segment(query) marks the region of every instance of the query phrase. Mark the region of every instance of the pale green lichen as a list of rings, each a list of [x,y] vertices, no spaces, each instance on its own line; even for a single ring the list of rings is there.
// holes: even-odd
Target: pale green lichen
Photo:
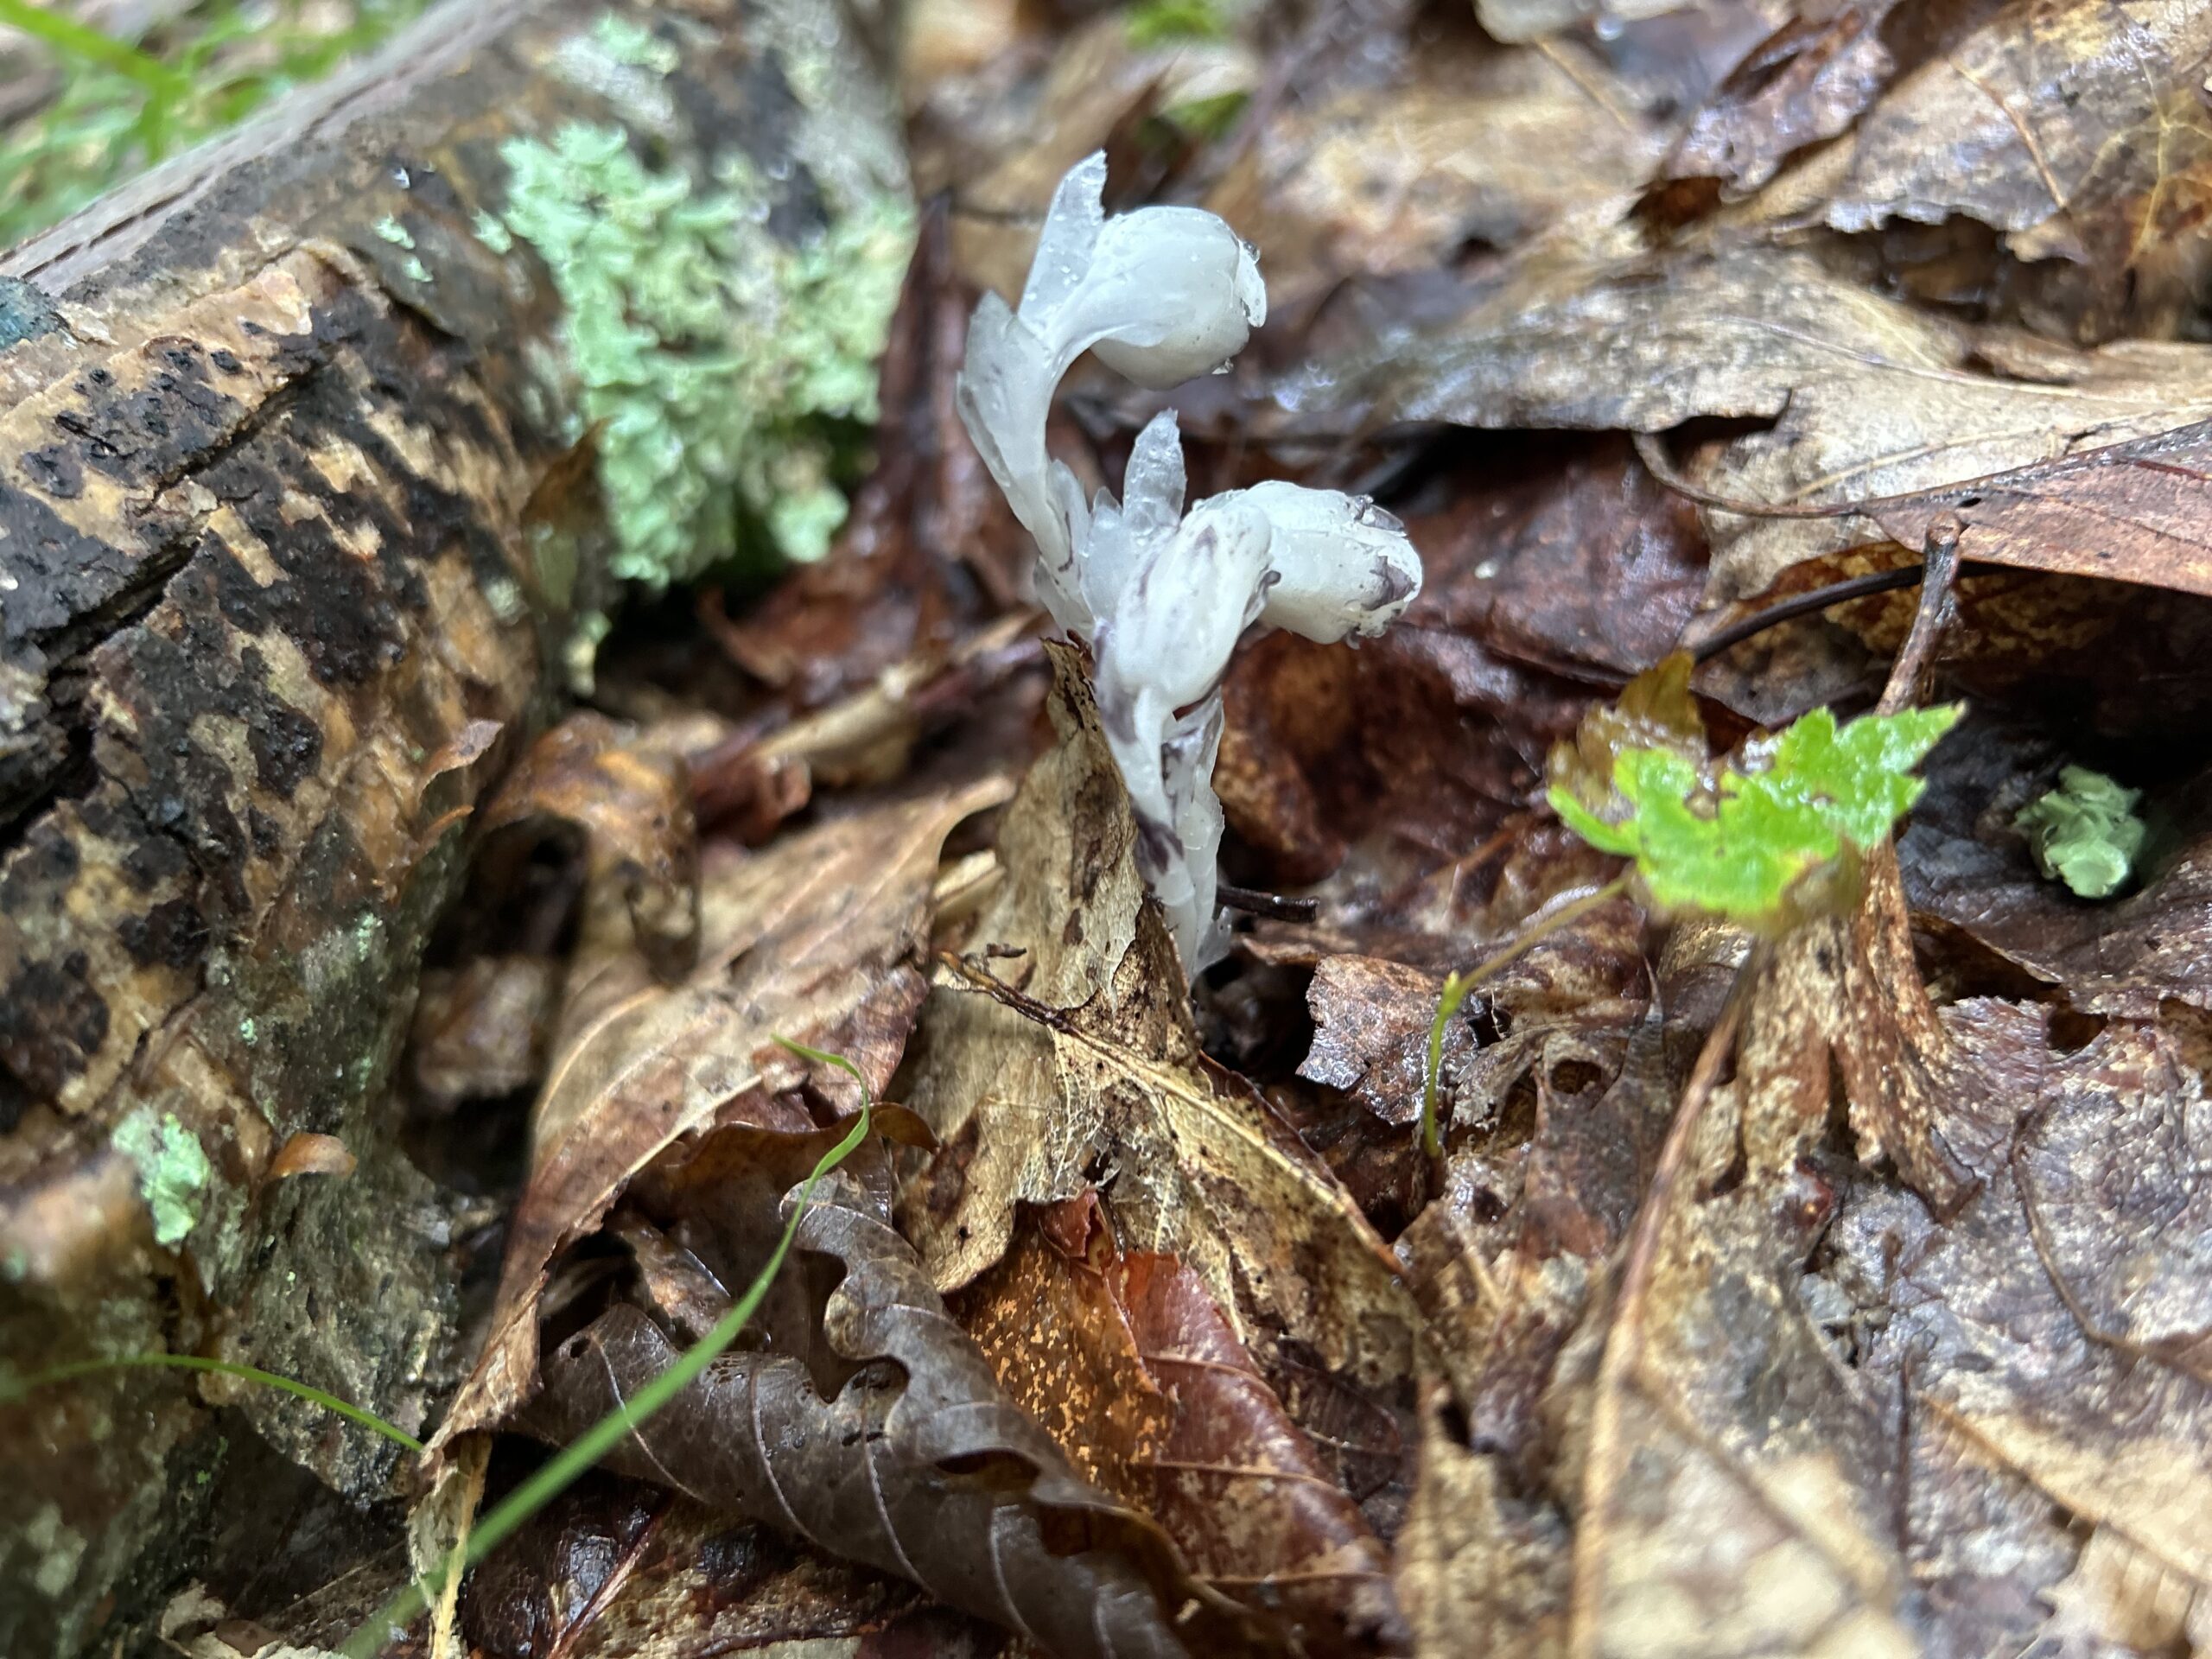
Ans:
[[[619,544],[613,574],[660,588],[742,549],[804,561],[820,557],[847,509],[836,480],[842,435],[875,416],[874,370],[914,236],[912,207],[887,190],[843,204],[825,229],[791,247],[766,230],[772,192],[750,165],[734,157],[718,166],[713,188],[699,188],[687,174],[645,167],[621,129],[573,124],[549,143],[515,138],[502,149],[510,170],[505,226],[546,259],[563,302],[568,365],[582,385],[576,432],[595,428],[600,479]]]
[[[378,220],[373,227],[375,233],[381,238],[404,250],[414,250],[416,244],[413,236],[396,217],[387,213]]]
[[[199,1217],[198,1198],[211,1179],[212,1168],[197,1137],[173,1114],[163,1115],[157,1122],[151,1112],[143,1112],[125,1120],[114,1132],[114,1144],[138,1166],[142,1194],[153,1216],[156,1241],[166,1249],[175,1246],[189,1234]]]
[[[2107,775],[2084,767],[2069,765],[2061,771],[2059,785],[2029,804],[2014,818],[2015,826],[2026,835],[2037,867],[2047,878],[2060,880],[2078,896],[2094,899],[2109,897],[2127,881],[2145,837],[2145,826],[2133,810],[2141,791],[2126,788]]]
[[[401,265],[402,272],[411,280],[419,283],[428,283],[432,280],[430,272],[418,256],[410,253]]]
[[[594,25],[593,40],[613,60],[626,66],[647,69],[664,75],[675,70],[681,58],[675,46],[661,39],[649,28],[627,16],[610,12],[602,14]]]
[[[39,1508],[23,1530],[23,1540],[38,1559],[32,1580],[36,1590],[50,1599],[59,1598],[73,1582],[89,1541],[83,1534],[67,1524],[57,1504],[50,1502]]]
[[[503,256],[512,249],[513,237],[502,221],[480,208],[473,213],[472,227],[478,238],[493,253]]]

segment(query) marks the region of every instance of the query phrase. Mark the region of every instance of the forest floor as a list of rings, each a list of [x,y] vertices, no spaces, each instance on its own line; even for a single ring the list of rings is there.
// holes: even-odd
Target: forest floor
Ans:
[[[478,816],[474,875],[428,977],[403,1071],[416,1161],[482,1202],[464,1424],[489,1427],[487,1507],[714,1325],[778,1245],[796,1185],[874,1097],[871,1135],[816,1192],[784,1269],[728,1356],[479,1567],[437,1644],[498,1658],[1132,1650],[1178,1630],[1194,1650],[1330,1654],[2145,1656],[2212,1652],[2212,8],[2083,0],[1585,7],[1544,0],[1157,0],[1133,8],[916,0],[895,47],[921,232],[884,361],[875,467],[825,559],[774,578],[721,574],[618,617],[591,687]],[[1270,315],[1233,372],[1156,395],[1081,364],[1058,403],[1051,446],[1089,489],[1115,485],[1147,419],[1179,409],[1195,497],[1275,477],[1371,494],[1407,524],[1427,581],[1402,622],[1360,646],[1248,637],[1225,681],[1224,880],[1243,890],[1229,957],[1185,984],[1137,876],[1130,817],[1070,657],[1048,649],[1016,525],[956,416],[952,381],[978,295],[1019,293],[1052,187],[1103,148],[1109,206],[1204,205],[1259,251]],[[1961,704],[1893,842],[1829,868],[1768,918],[1656,902],[1552,809],[1553,753],[1681,650],[1711,752],[1758,766],[1763,738],[1811,711]],[[176,1641],[198,1659],[330,1636],[296,1609],[394,1538],[302,1496],[283,1572]],[[1513,954],[1440,1021],[1447,977]],[[1421,1128],[1433,1039],[1439,1153]]]

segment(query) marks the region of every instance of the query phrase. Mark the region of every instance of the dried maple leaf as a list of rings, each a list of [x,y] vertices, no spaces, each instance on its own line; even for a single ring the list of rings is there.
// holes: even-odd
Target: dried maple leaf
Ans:
[[[1064,1657],[1183,1655],[1186,1643],[1235,1629],[1224,1605],[1187,1579],[1168,1541],[1142,1516],[1081,1479],[1042,1428],[1001,1395],[983,1356],[949,1315],[912,1250],[888,1224],[888,1184],[839,1172],[800,1220],[794,1247],[812,1283],[836,1282],[804,1331],[771,1321],[768,1347],[726,1354],[608,1459],[617,1471],[654,1481],[718,1510],[766,1522],[836,1554],[919,1584],[939,1599],[1003,1625]],[[608,1311],[547,1357],[544,1386],[521,1421],[556,1442],[571,1438],[673,1363],[681,1349],[644,1310],[625,1304]],[[743,1163],[768,1168],[810,1154],[819,1137],[733,1130]],[[691,1182],[693,1201],[736,1210],[720,1183]],[[734,1279],[744,1265],[734,1258],[710,1264]],[[756,1219],[748,1204],[734,1220],[741,1231]]]
[[[855,808],[755,853],[709,842],[702,862],[697,966],[673,987],[657,982],[639,955],[616,948],[574,966],[561,1033],[534,1118],[532,1168],[510,1225],[507,1251],[487,1341],[437,1440],[497,1422],[527,1395],[537,1369],[538,1300],[555,1255],[593,1230],[633,1176],[680,1137],[720,1122],[802,1129],[811,1125],[803,1109],[774,1102],[805,1076],[805,1065],[772,1040],[779,1034],[849,1055],[880,1090],[895,1068],[925,986],[916,964],[927,935],[931,888],[944,836],[963,818],[1004,798],[1005,785],[991,779]]]
[[[1118,1251],[1097,1196],[1087,1193],[1039,1213],[1020,1228],[1010,1253],[959,1299],[961,1315],[1005,1386],[1102,1484],[1152,1516],[1179,1547],[1196,1576],[1244,1606],[1291,1651],[1319,1656],[1402,1651],[1405,1635],[1390,1589],[1388,1558],[1352,1498],[1340,1488],[1196,1275],[1171,1256]]]
[[[1054,647],[1056,748],[1033,769],[1002,823],[998,846],[1006,882],[969,933],[979,957],[941,975],[920,1022],[905,1086],[909,1103],[928,1121],[944,1146],[902,1191],[899,1218],[943,1288],[965,1285],[1007,1249],[1016,1203],[1065,1199],[1110,1170],[1105,1191],[1119,1233],[1135,1247],[1173,1255],[1198,1274],[1245,1342],[1272,1326],[1370,1382],[1405,1374],[1411,1362],[1412,1312],[1388,1250],[1334,1176],[1249,1086],[1200,1055],[1172,945],[1135,869],[1133,821],[1080,670],[1067,650]]]

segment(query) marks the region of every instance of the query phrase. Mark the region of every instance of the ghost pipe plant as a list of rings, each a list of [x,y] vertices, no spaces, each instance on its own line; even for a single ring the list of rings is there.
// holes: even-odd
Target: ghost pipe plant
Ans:
[[[1187,207],[1148,207],[1107,219],[1102,212],[1104,156],[1096,154],[1069,172],[1056,191],[1018,309],[987,294],[972,320],[957,397],[963,420],[991,474],[1038,545],[1037,591],[1056,624],[1091,651],[1100,718],[1135,812],[1140,868],[1166,913],[1186,969],[1193,974],[1219,955],[1216,861],[1224,819],[1211,780],[1223,728],[1222,680],[1236,643],[1249,626],[1281,627],[1321,643],[1382,632],[1420,591],[1421,565],[1398,522],[1366,499],[1272,481],[1185,505],[1185,474],[1174,414],[1163,411],[1136,438],[1120,501],[1103,489],[1088,504],[1071,470],[1046,454],[1046,424],[1056,385],[1085,350],[1136,384],[1158,391],[1226,367],[1265,315],[1265,292],[1253,251],[1216,215]]]

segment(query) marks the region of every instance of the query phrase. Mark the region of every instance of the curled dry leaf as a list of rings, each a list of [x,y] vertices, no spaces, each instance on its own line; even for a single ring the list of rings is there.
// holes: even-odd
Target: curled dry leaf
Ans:
[[[1349,412],[1368,421],[1665,430],[1704,416],[1758,419],[1772,425],[1720,442],[1690,469],[1695,484],[1724,498],[1789,509],[1928,494],[1877,511],[1878,531],[1859,518],[1748,518],[1711,513],[1716,597],[1757,594],[1792,563],[1870,540],[1903,538],[1916,546],[1937,512],[1957,511],[1968,524],[1962,556],[2212,592],[2212,568],[2189,524],[2202,489],[2191,426],[2208,418],[2205,346],[2132,342],[2084,353],[2001,330],[1973,328],[1871,293],[1801,252],[1751,245],[1719,251],[1563,262],[1522,269],[1446,329],[1394,344],[1366,365],[1330,364],[1313,372],[1338,391],[1285,387],[1284,401],[1301,412],[1277,425],[1340,429]],[[2031,467],[2051,470],[2011,478],[1972,504],[1987,475]],[[2141,440],[2141,451],[2113,451],[2099,464],[2090,454]]]
[[[1830,16],[1791,18],[1744,59],[1698,111],[1669,156],[1664,170],[1669,179],[1714,179],[1738,194],[1764,185],[1796,152],[1846,131],[1888,81],[1897,66],[1881,29],[1894,0],[1873,0],[1869,3],[1839,8]]]
[[[634,950],[661,979],[675,978],[691,964],[698,939],[697,843],[691,813],[688,769],[676,751],[594,712],[574,714],[534,742],[479,819],[486,834],[538,820],[570,825],[582,838],[586,881],[580,949],[591,955]]]
[[[507,1252],[486,1345],[442,1428],[439,1441],[498,1421],[527,1395],[536,1370],[537,1302],[557,1252],[591,1232],[632,1177],[680,1137],[721,1122],[803,1128],[811,1124],[802,1109],[774,1103],[806,1075],[806,1066],[772,1042],[777,1034],[849,1055],[880,1090],[896,1065],[925,988],[916,963],[927,938],[931,893],[944,836],[964,817],[1003,798],[1005,784],[988,777],[979,783],[862,805],[753,854],[725,843],[709,843],[702,868],[699,963],[680,984],[659,985],[638,955],[617,950],[575,965],[549,1077],[534,1113],[532,1168],[510,1225]]]
[[[1001,1649],[1006,1638],[989,1627],[927,1605],[917,1590],[899,1581],[826,1556],[760,1524],[732,1520],[638,1482],[593,1474],[553,1503],[471,1576],[464,1603],[462,1629],[484,1659],[648,1659],[648,1656],[789,1652],[802,1643],[845,1643],[844,1653],[897,1652],[899,1639],[928,1642],[927,1651],[956,1659],[982,1659]]]
[[[1958,215],[1992,227],[2017,261],[2064,260],[2078,269],[2075,326],[2086,333],[2167,334],[2193,303],[2204,257],[2206,207],[2212,203],[2212,113],[2204,102],[2204,66],[2212,51],[2212,15],[2189,3],[2116,8],[2092,0],[2058,0],[2058,3],[1991,7],[1963,29],[1925,31],[1941,47],[1900,77],[1831,151],[1814,154],[1769,187],[1758,216],[1802,221],[1808,209],[1838,231],[1868,231],[1892,219],[1936,225]]]
[[[1011,1396],[1048,1427],[1094,1480],[1158,1520],[1199,1579],[1242,1605],[1289,1651],[1319,1656],[1401,1651],[1405,1635],[1389,1586],[1389,1559],[1351,1497],[1340,1489],[1196,1274],[1170,1256],[1117,1249],[1100,1199],[1089,1192],[1026,1218],[1008,1254],[958,1300],[963,1319]]]
[[[1056,747],[1033,767],[1001,823],[998,849],[1007,878],[969,932],[976,956],[944,971],[923,1014],[906,1081],[908,1099],[944,1146],[901,1191],[900,1219],[942,1288],[959,1287],[1004,1255],[1018,1204],[1066,1199],[1111,1168],[1106,1198],[1119,1233],[1135,1245],[1174,1255],[1198,1275],[1248,1344],[1261,1327],[1281,1331],[1370,1383],[1408,1372],[1413,1317],[1390,1254],[1329,1170],[1243,1082],[1199,1054],[1173,944],[1135,868],[1133,821],[1082,672],[1066,649],[1054,646]]]
[[[799,1224],[794,1249],[810,1281],[836,1281],[797,1352],[786,1345],[726,1355],[608,1459],[614,1470],[664,1485],[712,1508],[770,1523],[833,1553],[919,1584],[938,1599],[1006,1626],[1056,1656],[1179,1656],[1229,1631],[1226,1607],[1187,1579],[1168,1540],[1141,1515],[1082,1479],[1042,1428],[1002,1395],[982,1352],[950,1318],[914,1252],[888,1224],[887,1186],[840,1172],[825,1182]],[[645,1311],[626,1304],[607,1312],[546,1357],[544,1387],[521,1420],[532,1432],[559,1442],[573,1437],[677,1360],[681,1348]],[[782,1153],[810,1156],[823,1142],[821,1135],[785,1136]],[[766,1137],[754,1135],[760,1161],[775,1161]]]

